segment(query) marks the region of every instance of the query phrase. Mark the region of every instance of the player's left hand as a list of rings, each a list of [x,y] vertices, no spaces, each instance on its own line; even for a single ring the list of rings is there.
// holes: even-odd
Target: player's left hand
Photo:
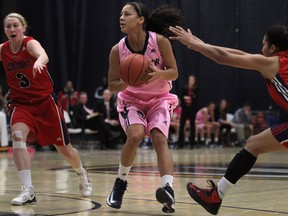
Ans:
[[[46,65],[41,63],[39,63],[36,61],[33,66],[33,78],[37,77],[36,76],[36,74],[38,71],[41,75],[43,69],[46,68]]]
[[[159,77],[159,68],[158,68],[152,63],[150,63],[149,70],[150,70],[148,74],[150,77],[150,78],[155,77]]]

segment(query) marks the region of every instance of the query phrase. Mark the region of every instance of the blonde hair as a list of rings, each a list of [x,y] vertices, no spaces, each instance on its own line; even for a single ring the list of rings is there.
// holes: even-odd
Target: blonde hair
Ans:
[[[22,26],[27,27],[28,27],[26,19],[20,14],[18,13],[12,12],[14,13],[10,13],[4,18],[3,23],[4,27],[6,22],[6,21],[9,17],[13,17],[19,19],[19,20],[22,25]]]

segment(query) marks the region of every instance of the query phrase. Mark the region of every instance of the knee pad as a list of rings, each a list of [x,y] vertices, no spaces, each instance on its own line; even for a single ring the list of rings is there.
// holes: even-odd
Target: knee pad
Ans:
[[[12,134],[12,145],[13,149],[24,149],[28,148],[26,146],[26,142],[24,142],[23,137],[22,131],[16,130],[18,131],[14,131]],[[17,140],[14,139],[17,138]]]

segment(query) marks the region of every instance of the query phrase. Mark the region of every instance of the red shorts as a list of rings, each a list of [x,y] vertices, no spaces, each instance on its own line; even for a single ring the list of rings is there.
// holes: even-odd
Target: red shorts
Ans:
[[[288,148],[288,122],[284,122],[286,123],[281,123],[273,126],[271,127],[271,131],[273,135],[276,139],[278,141],[287,148]]]
[[[10,123],[12,126],[16,123],[25,123],[29,127],[30,131],[27,138],[27,142],[39,144],[45,146],[50,144],[54,144],[60,146],[66,145],[70,143],[70,138],[67,129],[62,109],[61,107],[51,95],[44,101],[38,104],[29,105],[25,104],[12,103],[11,106],[12,113]]]

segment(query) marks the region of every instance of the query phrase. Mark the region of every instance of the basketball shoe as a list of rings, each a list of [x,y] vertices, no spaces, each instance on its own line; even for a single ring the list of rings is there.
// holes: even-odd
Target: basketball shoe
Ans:
[[[14,205],[21,206],[19,205],[31,204],[35,204],[36,202],[36,196],[34,191],[34,187],[32,186],[22,186],[22,192],[16,198],[12,199],[11,204]]]
[[[162,212],[163,211],[165,213],[171,213],[175,212],[175,205],[174,192],[172,188],[167,184],[165,187],[159,188],[156,191],[156,198],[158,201],[159,202],[163,204]]]
[[[113,188],[111,192],[106,201],[109,206],[113,208],[120,209],[121,207],[123,196],[128,184],[127,181],[121,180],[120,178],[116,178]]]
[[[87,171],[86,170],[84,171],[83,172],[79,174],[77,172],[77,174],[79,178],[80,183],[79,184],[79,188],[80,192],[83,197],[89,197],[91,195],[92,189],[92,185],[88,177]]]
[[[210,213],[216,216],[221,205],[222,201],[219,197],[217,190],[217,186],[215,184],[212,180],[207,180],[207,182],[211,188],[209,189],[202,189],[196,186],[191,182],[190,181],[187,185],[187,189],[190,196],[204,208]]]

